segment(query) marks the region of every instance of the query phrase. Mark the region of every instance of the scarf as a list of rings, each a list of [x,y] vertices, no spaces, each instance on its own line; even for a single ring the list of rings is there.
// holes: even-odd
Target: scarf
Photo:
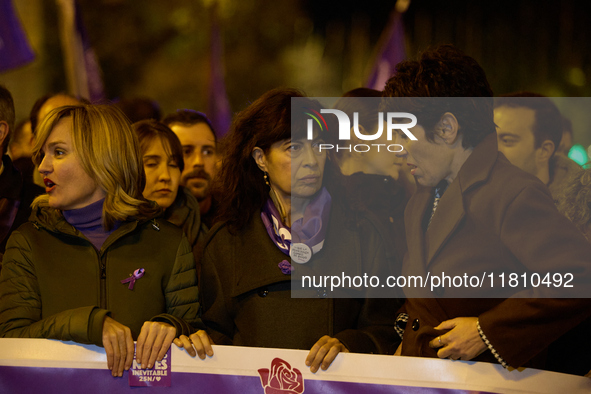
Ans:
[[[327,190],[323,187],[313,200],[306,207],[303,217],[293,223],[291,228],[284,225],[280,219],[280,214],[270,198],[266,202],[261,211],[261,217],[270,238],[283,253],[292,257],[293,261],[301,264],[309,261],[312,255],[319,252],[323,246],[330,214],[331,202],[331,197]]]

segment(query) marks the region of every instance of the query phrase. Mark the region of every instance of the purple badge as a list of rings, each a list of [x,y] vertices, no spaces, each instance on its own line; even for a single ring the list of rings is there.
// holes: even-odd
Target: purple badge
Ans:
[[[291,273],[293,269],[292,265],[286,260],[284,260],[278,264],[278,267],[281,269],[282,273],[286,275],[291,274]]]
[[[152,369],[141,369],[141,364],[137,363],[134,355],[132,367],[128,372],[128,376],[129,386],[133,387],[136,386],[148,386],[171,387],[171,349],[169,348],[164,358],[160,361],[156,361]]]
[[[128,289],[133,290],[136,280],[142,278],[145,272],[144,268],[139,268],[134,271],[129,277],[123,280],[121,280],[121,283],[126,284],[124,283],[129,283]]]

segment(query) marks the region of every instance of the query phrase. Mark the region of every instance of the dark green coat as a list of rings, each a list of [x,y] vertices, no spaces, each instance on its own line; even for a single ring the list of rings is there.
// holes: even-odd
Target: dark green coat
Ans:
[[[189,190],[183,187],[179,187],[178,193],[176,198],[172,205],[165,210],[164,214],[164,218],[168,221],[181,228],[185,234],[195,257],[199,256],[202,251],[203,245],[208,228],[201,220],[199,204],[196,198],[191,194]],[[200,271],[199,264],[196,266],[198,275]]]
[[[102,345],[102,324],[106,315],[129,327],[135,340],[144,322],[149,320],[164,321],[177,327],[177,335],[190,333],[200,326],[197,282],[193,255],[182,230],[162,220],[126,221],[109,236],[99,251],[83,235],[66,221],[60,211],[44,207],[34,209],[30,221],[14,232],[9,240],[4,258],[4,266],[0,276],[0,337],[50,338]],[[133,291],[120,282],[139,268],[145,268],[144,276],[136,281]]]
[[[226,226],[218,224],[210,231],[201,264],[202,270],[200,281],[204,308],[203,319],[213,340],[218,344],[279,348],[310,349],[318,339],[325,335],[336,337],[352,352],[393,354],[399,342],[394,330],[395,313],[401,302],[395,299],[331,298],[291,298],[291,276],[283,274],[277,264],[288,259],[269,238],[258,210],[243,230],[238,235],[232,235]],[[345,223],[343,210],[333,202],[327,235],[324,247],[308,264],[319,263],[336,254],[343,256],[359,266],[371,259],[384,259],[385,251],[382,239],[366,220],[353,230]]]

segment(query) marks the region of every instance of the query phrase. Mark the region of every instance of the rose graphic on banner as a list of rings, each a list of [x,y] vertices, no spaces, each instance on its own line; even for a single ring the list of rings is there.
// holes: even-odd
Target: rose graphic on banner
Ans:
[[[304,392],[304,384],[302,374],[297,368],[292,368],[290,364],[284,360],[279,358],[274,358],[271,364],[271,369],[259,369],[258,371],[265,394],[300,394]]]

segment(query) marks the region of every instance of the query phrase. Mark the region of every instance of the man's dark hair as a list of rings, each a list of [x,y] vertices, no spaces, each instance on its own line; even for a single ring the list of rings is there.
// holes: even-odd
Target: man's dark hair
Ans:
[[[351,120],[356,112],[358,117],[358,124],[362,126],[366,129],[368,133],[372,133],[377,128],[379,119],[377,115],[380,107],[382,92],[377,90],[366,88],[356,88],[343,94],[341,98],[334,103],[333,108],[344,112]],[[325,137],[325,141],[330,144],[339,144],[338,128],[334,127],[327,130]],[[336,157],[342,157],[343,152],[338,150],[334,152],[331,149],[330,154]]]
[[[25,141],[23,141],[24,137],[24,130],[25,126],[29,120],[30,119],[26,118],[18,122],[12,131],[12,135],[10,141],[10,145],[15,144],[21,144]]]
[[[533,126],[534,142],[534,148],[539,148],[545,140],[549,140],[554,143],[555,153],[559,146],[563,131],[563,118],[560,112],[554,103],[547,97],[543,95],[531,92],[523,91],[503,95],[494,99],[494,109],[505,106],[513,108],[527,108],[535,111],[535,121]]]
[[[2,148],[2,155],[6,154],[7,149],[11,134],[12,130],[14,129],[15,117],[15,111],[13,99],[11,94],[9,90],[2,85],[0,85],[0,121],[5,121],[8,125],[9,130],[7,135],[2,143],[1,150]]]
[[[43,96],[37,99],[33,105],[31,109],[29,119],[30,117],[32,133],[35,134],[35,132],[38,122],[39,122],[38,115],[41,108],[49,98],[53,97],[54,94],[50,93]]]
[[[150,98],[144,97],[137,97],[133,98],[123,98],[113,104],[123,111],[132,124],[143,120],[150,119],[158,121],[161,119],[162,115],[158,102]]]
[[[573,133],[572,126],[572,121],[568,118],[564,116],[562,116],[562,129],[563,133],[566,133],[571,135],[572,137]]]
[[[37,134],[36,133],[36,129],[39,123],[39,112],[44,104],[51,98],[58,96],[66,96],[74,99],[79,101],[84,104],[90,104],[89,100],[63,92],[57,93],[50,93],[43,96],[37,99],[33,105],[30,112],[29,118],[31,122],[31,130],[33,135]]]
[[[217,145],[217,138],[215,130],[210,120],[204,113],[197,111],[189,109],[179,109],[163,118],[162,123],[169,127],[173,124],[177,123],[184,126],[190,126],[201,123],[204,123],[208,125],[214,137],[214,141]]]
[[[471,57],[451,45],[442,45],[422,53],[418,60],[403,61],[396,66],[396,72],[388,81],[385,87],[383,96],[401,98],[396,100],[384,99],[381,110],[409,112],[416,116],[420,125],[425,129],[426,138],[432,142],[434,135],[434,128],[446,112],[452,113],[458,121],[462,137],[462,147],[467,148],[476,146],[488,135],[496,131],[493,119],[493,93],[482,67]]]

